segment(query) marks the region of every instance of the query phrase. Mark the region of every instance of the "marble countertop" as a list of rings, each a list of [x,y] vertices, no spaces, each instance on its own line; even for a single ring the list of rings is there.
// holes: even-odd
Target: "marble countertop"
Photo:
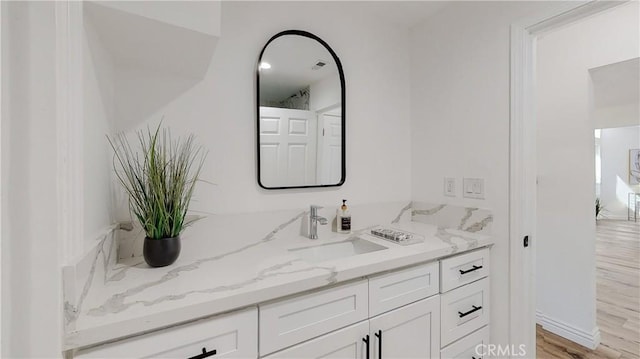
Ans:
[[[373,216],[350,234],[337,234],[326,226],[322,226],[318,240],[311,240],[305,236],[308,213],[275,213],[264,216],[263,220],[248,223],[242,216],[230,217],[211,217],[197,222],[183,234],[182,252],[175,264],[162,268],[149,268],[141,258],[132,258],[105,268],[100,280],[94,280],[84,290],[81,303],[73,314],[71,330],[67,330],[64,340],[64,350],[85,347],[254,305],[289,295],[323,287],[361,277],[423,262],[432,261],[456,253],[493,244],[490,236],[423,223],[399,220],[406,208],[400,206],[383,215]],[[383,246],[388,249],[317,263],[310,263],[300,259],[292,249],[352,240],[362,238]],[[369,235],[371,226],[377,224],[391,226],[425,236],[424,243],[402,246]]]

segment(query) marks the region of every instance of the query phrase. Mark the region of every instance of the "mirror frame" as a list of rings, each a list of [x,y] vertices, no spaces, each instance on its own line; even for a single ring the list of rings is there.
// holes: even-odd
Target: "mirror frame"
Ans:
[[[346,97],[345,78],[343,68],[340,60],[331,47],[323,40],[317,36],[309,32],[301,30],[286,30],[278,33],[269,39],[260,52],[256,66],[256,122],[257,126],[256,131],[256,146],[257,162],[256,173],[257,181],[260,187],[267,190],[305,188],[313,188],[336,187],[344,185],[346,177],[346,123],[345,119],[346,111]],[[287,35],[293,35],[307,37],[320,43],[331,55],[336,64],[339,75],[341,87],[341,96],[342,136],[341,140],[342,152],[342,173],[340,181],[336,184],[324,185],[320,184],[316,185],[287,186],[285,187],[267,187],[261,182],[260,173],[261,164],[260,153],[260,65],[264,53],[270,43],[278,38]]]

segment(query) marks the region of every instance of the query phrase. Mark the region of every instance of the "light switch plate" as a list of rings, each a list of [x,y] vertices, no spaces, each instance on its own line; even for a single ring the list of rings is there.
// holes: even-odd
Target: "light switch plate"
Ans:
[[[480,178],[463,178],[463,197],[467,198],[484,199],[485,197],[484,183],[484,179]]]
[[[444,180],[444,195],[446,196],[455,197],[456,195],[456,182],[455,178],[451,178],[445,177]]]

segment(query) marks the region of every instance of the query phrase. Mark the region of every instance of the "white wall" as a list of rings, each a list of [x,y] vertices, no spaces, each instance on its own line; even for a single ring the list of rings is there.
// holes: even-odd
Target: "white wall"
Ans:
[[[603,128],[633,126],[640,123],[640,58],[635,58],[590,69],[589,73],[591,77],[593,100],[592,116],[595,124],[595,128]]]
[[[33,357],[48,358],[60,356],[61,320],[59,247],[57,241],[56,121],[55,56],[55,32],[54,3],[18,2],[2,2],[3,49],[2,68],[3,97],[2,102],[2,164],[3,216],[3,241],[2,245],[3,265],[2,331],[4,335],[2,357]]]
[[[603,217],[610,218],[627,219],[627,194],[630,192],[640,192],[640,185],[629,185],[629,149],[640,149],[640,126],[634,126],[630,127],[626,127],[602,129],[600,142],[601,158],[601,200],[604,207]]]
[[[591,335],[596,327],[595,288],[595,232],[594,123],[590,113],[590,78],[588,69],[637,57],[639,52],[639,10],[637,2],[632,2],[541,36],[537,45],[537,82],[538,118],[537,147],[538,151],[537,236],[537,310],[549,319],[563,322],[586,335]]]
[[[310,110],[315,111],[322,110],[340,103],[341,101],[340,85],[339,76],[333,75],[319,81],[315,82],[310,85]]]
[[[507,343],[509,339],[508,297],[509,279],[509,191],[509,67],[510,25],[522,18],[548,12],[561,4],[550,2],[460,2],[448,6],[414,29],[411,35],[411,94],[412,190],[414,199],[489,208],[494,212],[493,236],[496,243],[492,250],[491,287],[491,301],[493,309],[491,315],[491,339],[493,343]],[[485,179],[485,200],[461,198],[462,177],[477,177]],[[457,198],[443,196],[444,176],[457,178]]]
[[[220,35],[220,24],[215,21],[211,21],[211,19],[219,16],[221,9],[221,1],[209,0],[205,1],[190,1],[189,6],[184,6],[184,1],[158,1],[154,2],[144,1],[98,1],[102,5],[123,11],[159,21],[166,22],[178,26],[209,34],[216,35]]]
[[[629,126],[638,123],[640,118],[640,102],[639,102],[615,106],[610,106],[594,109],[593,114],[595,122],[595,127],[598,128],[618,126]]]
[[[171,127],[175,134],[196,133],[197,141],[210,151],[204,169],[203,178],[217,185],[199,185],[192,208],[209,213],[226,213],[308,207],[312,203],[337,206],[342,198],[348,198],[352,204],[410,199],[410,171],[409,73],[408,31],[395,26],[387,26],[378,21],[358,16],[358,5],[343,11],[339,3],[298,2],[224,2],[222,6],[222,34],[206,77],[175,100],[143,120],[138,127],[155,126],[164,114],[164,125]],[[260,51],[268,39],[276,33],[288,29],[300,29],[314,33],[330,45],[342,61],[346,78],[346,102],[347,166],[346,183],[340,188],[266,191],[258,186],[256,178],[256,141],[255,68]],[[381,163],[386,165],[384,171],[378,170]]]
[[[112,58],[103,45],[91,21],[84,21],[83,46],[83,110],[85,121],[83,128],[84,132],[84,166],[83,194],[84,202],[84,238],[88,241],[94,241],[98,232],[112,223],[111,207],[112,183],[112,152],[105,136],[113,134],[114,112],[114,66]]]
[[[8,107],[4,100],[3,94],[8,88],[8,82],[2,79],[8,75],[3,76],[3,72],[9,69],[5,67],[7,62],[8,54],[6,50],[2,44],[6,44],[8,40],[8,17],[4,5],[0,4],[0,109],[0,357],[7,355],[8,351],[7,329],[9,322],[10,307],[8,302],[9,296],[7,290],[2,290],[6,283],[9,283],[8,269],[8,221],[6,199],[6,193],[7,173],[5,167],[5,161],[7,160],[6,149],[4,144],[7,139],[7,132],[5,126],[5,120],[8,115]]]

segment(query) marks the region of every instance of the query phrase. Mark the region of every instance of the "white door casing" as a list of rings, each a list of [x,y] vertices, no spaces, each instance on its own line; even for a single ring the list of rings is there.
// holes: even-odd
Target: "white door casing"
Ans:
[[[58,239],[60,243],[60,251],[59,255],[63,263],[70,263],[83,253],[84,213],[84,205],[83,192],[84,185],[83,166],[83,140],[84,136],[83,97],[83,54],[82,49],[83,29],[83,2],[55,2],[56,32],[56,106],[57,170],[56,176],[58,183]]]
[[[318,177],[322,185],[338,184],[341,180],[342,174],[342,120],[341,116],[333,113],[323,113],[319,115],[318,152]]]
[[[266,187],[278,187],[312,185],[316,184],[316,139],[317,117],[315,113],[311,111],[289,109],[269,107],[260,107],[260,132],[259,136],[260,166],[260,183]]]
[[[2,316],[2,288],[4,284],[2,280],[2,250],[1,252],[2,244],[2,231],[3,213],[2,209],[4,205],[5,198],[4,193],[5,189],[4,186],[0,186],[0,323],[4,323]],[[3,122],[2,117],[2,89],[3,85],[2,78],[2,70],[0,65],[0,149],[2,148],[2,127]],[[1,159],[2,157],[0,150],[0,184],[4,184],[3,175],[4,171],[2,169],[3,164]],[[3,356],[2,348],[3,338],[2,329],[2,325],[0,325],[0,356]],[[0,3],[0,39],[2,39],[2,6]],[[2,52],[1,40],[0,42],[0,59],[2,59],[3,50]]]
[[[535,283],[535,252],[532,232],[535,227],[535,184],[532,188],[529,178],[533,175],[535,177],[535,140],[527,137],[535,136],[535,118],[531,112],[533,108],[531,102],[524,99],[533,95],[533,64],[524,61],[533,61],[533,38],[524,28],[513,25],[511,31],[511,68],[523,68],[531,67],[531,71],[513,74],[511,80],[511,129],[510,142],[511,146],[510,161],[510,257],[510,344],[524,344],[529,358],[535,358],[535,291],[534,287]],[[524,235],[529,237],[529,247],[523,247]],[[515,87],[520,93],[517,98],[513,94]]]
[[[624,3],[624,1],[592,1],[585,2],[566,2],[554,4],[547,14],[539,15],[520,21],[511,25],[510,66],[511,79],[510,90],[510,167],[509,204],[510,290],[509,311],[510,343],[516,345],[525,344],[527,358],[536,358],[535,309],[535,273],[536,173],[535,54],[536,38],[539,34],[576,21]],[[528,247],[523,246],[525,236],[529,238]]]

